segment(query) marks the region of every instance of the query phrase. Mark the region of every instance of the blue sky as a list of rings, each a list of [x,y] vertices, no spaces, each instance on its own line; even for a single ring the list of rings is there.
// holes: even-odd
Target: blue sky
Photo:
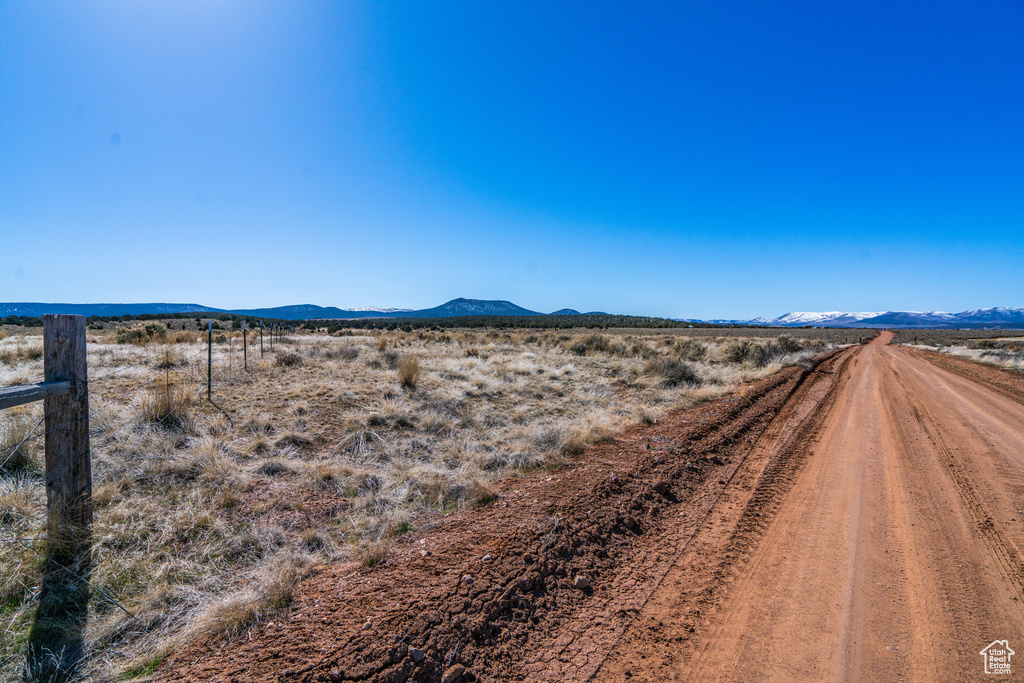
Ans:
[[[458,296],[507,299],[542,312],[562,307],[678,317],[749,317],[798,310],[942,310],[1024,305],[1024,6],[1019,2],[761,2],[665,3],[36,2],[0,2],[0,301],[116,302],[174,301],[243,308],[300,303],[428,307]]]

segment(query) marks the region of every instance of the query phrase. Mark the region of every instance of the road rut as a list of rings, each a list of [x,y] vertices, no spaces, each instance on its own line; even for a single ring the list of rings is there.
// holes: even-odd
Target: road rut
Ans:
[[[775,507],[768,505],[769,522],[742,533],[752,508],[703,531],[711,540],[703,552],[717,562],[715,595],[680,588],[699,584],[709,572],[695,557],[684,557],[676,567],[677,579],[655,594],[592,680],[744,680],[749,681],[984,680],[981,650],[996,638],[1024,646],[1024,406],[1016,397],[945,369],[904,348],[888,346],[887,333],[868,346],[850,351],[833,397],[805,445],[806,452],[786,491],[775,488]],[[713,551],[715,537],[733,540]]]

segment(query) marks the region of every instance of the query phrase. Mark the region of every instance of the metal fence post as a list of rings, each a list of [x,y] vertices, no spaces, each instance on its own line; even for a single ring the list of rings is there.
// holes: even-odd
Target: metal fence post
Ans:
[[[208,401],[212,401],[212,320],[208,320]]]

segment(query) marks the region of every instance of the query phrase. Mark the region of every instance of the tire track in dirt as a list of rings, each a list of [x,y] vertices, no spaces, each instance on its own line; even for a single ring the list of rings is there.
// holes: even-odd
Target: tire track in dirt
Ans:
[[[766,527],[744,535],[742,527],[752,520],[742,518],[728,543],[713,543],[732,520],[710,517],[706,531],[708,564],[700,565],[699,556],[685,558],[672,571],[687,580],[665,585],[597,673],[595,680],[661,681],[666,680],[983,680],[980,650],[995,638],[1024,642],[1021,581],[1024,576],[1022,494],[1024,490],[1024,415],[1019,396],[1008,397],[1015,379],[995,377],[980,384],[966,368],[954,373],[904,349],[885,346],[886,336],[854,352],[830,398],[804,427],[813,436],[796,441],[801,457],[777,460],[790,485],[771,486],[767,467],[758,488],[766,494]]]
[[[679,665],[686,660],[703,634],[701,627],[750,557],[749,550],[756,546],[756,539],[768,528],[782,496],[792,483],[794,471],[807,452],[807,446],[832,401],[844,368],[854,352],[845,352],[827,360],[802,387],[763,435],[744,463],[728,492],[721,497],[690,544],[669,571],[664,590],[647,603],[624,639],[596,672],[595,680],[671,680],[679,678]]]
[[[892,426],[899,432],[900,440],[905,443],[915,438],[906,427],[907,422],[893,408],[900,404],[911,405],[916,422],[928,437],[946,468],[960,497],[961,503],[976,525],[992,556],[999,561],[1005,578],[1015,589],[1017,602],[1024,597],[1024,556],[1013,542],[1003,538],[998,528],[993,524],[992,517],[981,499],[963,465],[954,455],[955,448],[948,443],[940,426],[940,421],[928,407],[928,402],[915,400],[913,391],[907,385],[896,368],[891,368],[892,375],[899,385],[902,396],[886,396],[885,404],[890,411]]]
[[[829,359],[803,382],[749,450],[739,459],[718,491],[691,506],[684,516],[697,519],[697,524],[679,525],[674,532],[670,529],[657,544],[674,549],[674,554],[659,557],[658,580],[646,589],[621,593],[616,601],[605,607],[601,614],[595,615],[592,610],[586,610],[577,616],[553,649],[543,652],[538,661],[528,662],[523,669],[530,672],[530,681],[589,680],[605,662],[607,655],[629,629],[635,627],[636,619],[613,629],[607,628],[609,613],[629,612],[635,615],[644,613],[652,596],[667,583],[679,584],[681,580],[675,574],[687,555],[703,553],[701,533],[710,528],[721,529],[724,517],[730,516],[726,510],[747,506],[756,493],[762,501],[775,497],[756,488],[756,483],[771,462],[774,472],[768,479],[776,483],[780,469],[777,461],[804,426],[808,417],[817,411],[829,392],[833,383],[829,378],[847,357],[838,355]],[[586,653],[586,658],[566,654],[568,650],[579,651],[581,641],[596,643]],[[749,518],[759,514],[750,510]]]

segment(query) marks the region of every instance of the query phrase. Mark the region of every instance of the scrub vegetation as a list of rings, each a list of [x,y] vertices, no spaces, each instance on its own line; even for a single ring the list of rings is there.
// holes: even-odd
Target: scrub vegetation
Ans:
[[[902,330],[897,333],[895,338],[897,342],[921,347],[1024,373],[1024,331],[1016,330]]]

